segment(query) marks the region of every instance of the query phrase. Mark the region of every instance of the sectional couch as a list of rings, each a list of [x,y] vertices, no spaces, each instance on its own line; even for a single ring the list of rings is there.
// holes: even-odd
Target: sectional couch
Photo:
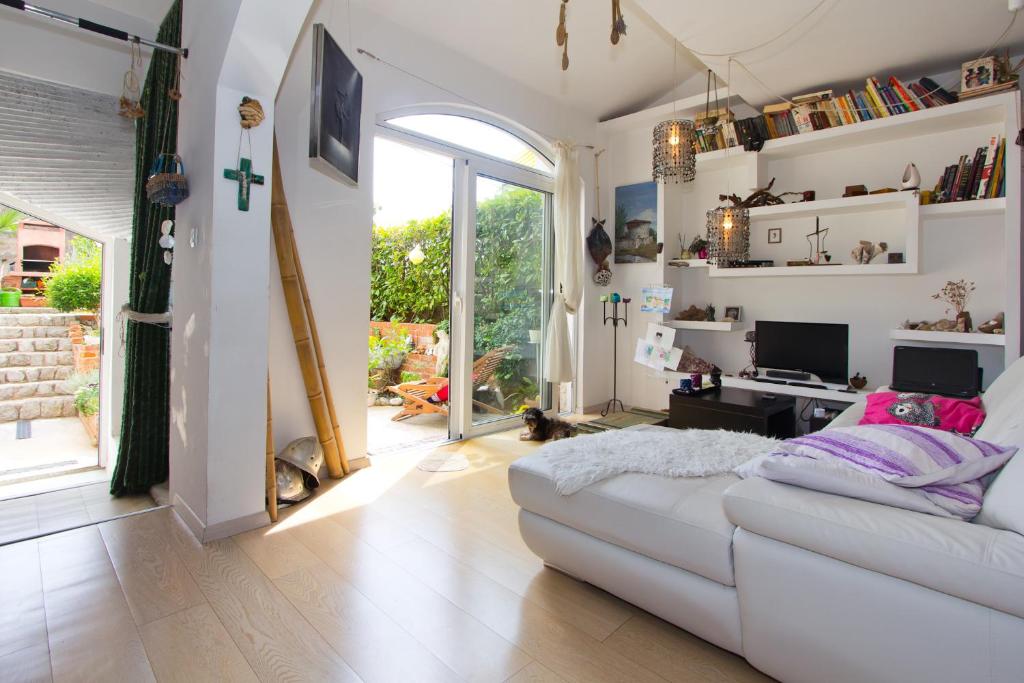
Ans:
[[[514,462],[509,471],[510,490],[519,507],[520,530],[528,546],[550,566],[602,588],[714,644],[745,657],[754,666],[779,680],[796,683],[1024,681],[1024,454],[1016,454],[988,488],[981,514],[971,522],[943,518],[759,479],[741,480],[732,474],[686,480],[630,473],[594,484],[568,497],[557,493],[542,455],[533,454]],[[1024,449],[1024,359],[1005,370],[983,397],[988,416],[977,438]],[[842,413],[832,427],[856,425],[865,407],[858,403]]]

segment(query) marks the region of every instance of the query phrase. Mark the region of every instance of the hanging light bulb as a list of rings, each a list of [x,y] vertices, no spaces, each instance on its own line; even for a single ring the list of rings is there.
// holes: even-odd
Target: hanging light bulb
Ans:
[[[735,261],[743,261],[750,258],[750,226],[748,209],[740,207],[720,207],[707,212],[707,236],[709,252],[709,259],[714,261],[719,268],[730,268]]]
[[[416,244],[412,250],[408,254],[407,259],[414,265],[420,265],[424,261],[426,256],[419,244]]]

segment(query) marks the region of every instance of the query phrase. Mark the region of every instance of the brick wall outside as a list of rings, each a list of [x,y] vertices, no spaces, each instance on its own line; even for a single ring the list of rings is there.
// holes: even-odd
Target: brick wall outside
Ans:
[[[413,353],[408,354],[400,369],[402,371],[415,373],[424,378],[433,377],[435,373],[436,357],[428,353],[434,348],[433,333],[437,326],[433,324],[408,324],[402,323],[401,327],[412,337],[416,348]],[[392,333],[392,323],[384,321],[370,321],[370,334],[386,336]]]
[[[72,343],[72,349],[74,370],[76,374],[99,370],[99,344],[85,344],[84,331],[81,322],[75,322],[68,325],[68,335]]]

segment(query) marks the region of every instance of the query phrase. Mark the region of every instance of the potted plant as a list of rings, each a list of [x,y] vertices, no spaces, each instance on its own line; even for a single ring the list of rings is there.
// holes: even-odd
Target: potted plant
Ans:
[[[21,302],[21,291],[15,287],[4,287],[0,289],[0,308],[15,308],[20,306]]]
[[[975,283],[962,280],[956,281],[948,281],[940,291],[932,296],[933,299],[946,303],[950,308],[945,309],[948,316],[951,311],[956,313],[956,332],[972,332],[973,324],[970,313],[966,309],[971,294],[975,289]]]
[[[87,373],[79,373],[71,377],[66,384],[66,388],[74,395],[74,403],[81,421],[88,434],[93,447],[98,445],[99,428],[98,424],[99,402],[99,374],[97,370]]]

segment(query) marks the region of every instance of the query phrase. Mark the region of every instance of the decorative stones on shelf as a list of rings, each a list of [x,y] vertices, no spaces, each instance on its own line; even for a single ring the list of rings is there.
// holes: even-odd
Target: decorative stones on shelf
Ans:
[[[700,308],[695,305],[690,305],[688,308],[681,311],[677,314],[675,319],[681,321],[703,321],[707,320],[707,313],[705,309]]]
[[[884,253],[888,250],[888,246],[886,242],[880,242],[876,244],[865,240],[860,240],[858,246],[851,251],[851,255],[857,264],[865,265],[870,263],[874,258]]]
[[[1005,314],[1002,311],[990,320],[979,325],[977,329],[979,333],[992,334],[1003,334],[1005,329]]]

